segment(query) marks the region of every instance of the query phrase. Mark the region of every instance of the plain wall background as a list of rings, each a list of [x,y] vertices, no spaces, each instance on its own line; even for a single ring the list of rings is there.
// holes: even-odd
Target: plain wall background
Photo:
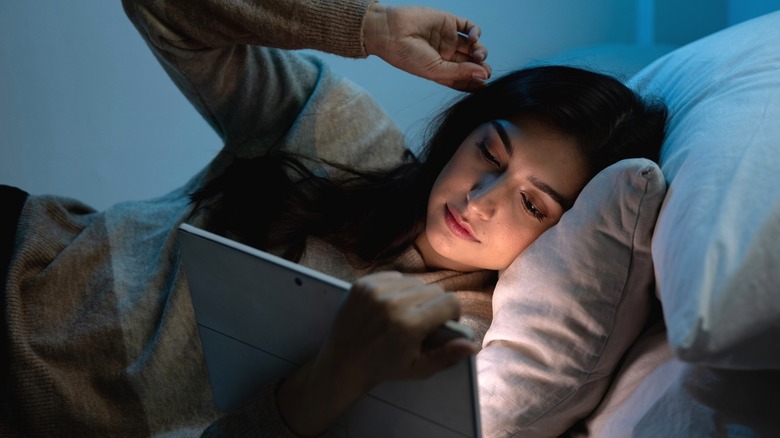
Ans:
[[[125,16],[119,0],[0,0],[0,183],[16,185],[34,194],[48,193],[76,197],[99,209],[120,201],[158,196],[180,185],[209,161],[221,146],[218,138],[175,88]],[[449,10],[477,22],[483,29],[482,41],[490,50],[489,60],[495,75],[569,50],[606,44],[645,47],[661,44],[680,45],[729,25],[780,8],[780,0],[495,0],[490,2],[429,0],[413,2],[402,0],[391,4],[420,4]],[[369,90],[398,122],[412,142],[416,140],[425,119],[457,93],[395,70],[376,58],[349,60],[326,55],[333,67]]]

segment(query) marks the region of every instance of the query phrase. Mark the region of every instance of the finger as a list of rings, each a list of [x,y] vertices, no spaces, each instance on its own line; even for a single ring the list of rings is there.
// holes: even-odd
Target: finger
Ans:
[[[394,300],[399,290],[415,286],[410,280],[397,272],[378,272],[360,278],[354,281],[347,296],[346,307],[366,310],[367,309],[376,309],[371,311],[385,307]]]
[[[385,301],[383,306],[389,315],[394,315],[397,321],[417,335],[424,335],[427,331],[427,324],[420,328],[420,318],[418,315],[421,309],[427,308],[431,303],[435,303],[445,292],[435,285],[422,285],[405,288],[399,288],[385,295]]]
[[[464,339],[454,339],[443,345],[434,349],[424,351],[418,359],[412,366],[410,373],[412,378],[426,378],[442,370],[450,367],[467,357],[475,354],[479,351],[479,347],[471,341]]]
[[[356,293],[385,308],[387,313],[401,316],[416,309],[419,306],[445,293],[438,285],[424,283],[420,278],[405,276],[395,273],[388,273],[380,275],[369,275],[358,280],[353,287]]]
[[[451,59],[454,60],[464,59],[463,56],[466,56],[465,60],[477,63],[481,63],[487,59],[488,51],[485,46],[478,42],[473,43],[463,38],[458,38],[456,49]]]
[[[481,36],[481,30],[479,26],[475,24],[473,24],[471,28],[470,28],[468,32],[468,36],[469,40],[475,43],[476,43]]]
[[[444,293],[433,298],[418,306],[410,321],[414,327],[417,327],[417,333],[424,338],[448,320],[456,320],[460,315],[460,302],[456,295],[449,293]]]
[[[404,277],[401,273],[394,271],[380,271],[363,276],[354,281],[351,287],[351,291],[357,293],[367,293],[375,288],[379,285],[384,284],[390,281],[395,281]]]
[[[449,61],[452,62],[459,63],[472,62],[476,63],[474,59],[468,54],[466,53],[456,52],[450,57]]]
[[[477,56],[485,56],[481,59],[477,59],[476,56],[473,60],[477,62],[482,61],[487,54],[486,50],[478,41],[481,35],[481,30],[479,26],[468,20],[456,17],[456,25],[459,38],[457,40],[456,51],[463,53],[470,54],[477,53]]]
[[[486,47],[479,43],[476,43],[471,46],[471,52],[469,53],[475,62],[483,62],[487,59],[488,51]]]
[[[429,289],[433,293],[443,293],[443,290],[437,285],[427,284],[417,277],[410,276],[406,276],[400,273],[392,272],[378,273],[381,275],[372,274],[362,277],[363,288],[378,290],[380,294],[398,292],[405,294],[414,294],[425,289]]]
[[[457,31],[465,35],[467,40],[472,43],[477,41],[481,35],[481,30],[479,26],[467,19],[456,17],[456,23]]]
[[[459,80],[447,85],[449,87],[456,90],[464,92],[475,92],[485,87],[487,83],[484,79],[473,77],[475,78]]]
[[[492,78],[492,68],[489,63],[484,62],[480,64],[485,70],[487,72],[487,76],[488,80],[491,76]]]
[[[464,91],[474,91],[484,86],[491,71],[486,64],[482,65],[469,62],[460,63],[446,62],[446,61],[437,66],[437,71],[431,74],[431,78],[439,83],[457,90]]]
[[[489,64],[483,61],[482,62],[478,62],[473,59],[468,55],[460,53],[454,53],[449,61],[458,64],[468,63],[475,64],[481,68],[483,74],[479,76],[484,80],[489,79],[492,74],[492,69]],[[476,68],[474,71],[475,72],[479,71]]]
[[[455,43],[455,50],[461,53],[468,54],[472,53],[475,49],[485,47],[477,41],[470,40],[468,36],[462,33],[458,33],[458,37]]]
[[[404,275],[397,271],[378,271],[366,275],[357,279],[355,282],[356,283],[373,280],[374,279],[379,279],[400,278]]]
[[[373,308],[372,312],[377,312],[375,320],[381,320],[406,332],[414,342],[420,342],[436,328],[449,319],[457,319],[460,313],[460,302],[455,294],[447,294],[438,285],[422,283],[419,279],[397,278],[396,281],[383,285],[375,285],[367,289],[364,296],[364,300],[370,303],[368,308]]]

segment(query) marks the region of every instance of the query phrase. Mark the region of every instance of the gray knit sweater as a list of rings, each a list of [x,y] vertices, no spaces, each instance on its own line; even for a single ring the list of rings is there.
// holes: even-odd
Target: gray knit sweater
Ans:
[[[403,136],[383,111],[361,89],[331,73],[320,61],[282,49],[311,48],[351,57],[363,57],[362,22],[370,0],[254,0],[124,0],[125,10],[171,78],[225,142],[222,151],[205,169],[180,188],[155,200],[121,203],[99,213],[75,200],[48,196],[30,196],[23,209],[7,281],[3,287],[4,317],[7,345],[2,345],[3,383],[8,391],[0,397],[0,436],[109,436],[194,435],[273,436],[290,435],[277,413],[272,386],[264,390],[242,412],[219,413],[213,405],[186,282],[181,271],[175,237],[176,226],[186,220],[200,226],[206,219],[192,214],[188,195],[220,172],[236,157],[252,157],[276,148],[364,167],[383,167],[398,162],[404,153]],[[411,249],[389,267],[422,277],[462,296],[468,322],[483,333],[490,318],[489,295],[494,277],[488,273],[427,272],[418,253]],[[349,281],[363,274],[346,263],[345,257],[323,242],[311,241],[303,263]]]

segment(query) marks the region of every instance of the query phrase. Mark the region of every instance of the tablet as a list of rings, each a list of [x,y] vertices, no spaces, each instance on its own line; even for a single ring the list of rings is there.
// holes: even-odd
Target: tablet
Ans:
[[[230,411],[239,407],[266,385],[289,374],[315,355],[327,336],[341,302],[348,292],[350,284],[319,272],[184,223],[179,229],[178,238],[182,261],[194,309],[215,403],[221,410]],[[479,407],[474,357],[469,357],[427,379],[386,382],[377,386],[355,405],[331,430],[331,436],[368,437],[480,437]],[[453,333],[443,329],[438,334],[445,339]],[[463,328],[456,324],[450,330]]]

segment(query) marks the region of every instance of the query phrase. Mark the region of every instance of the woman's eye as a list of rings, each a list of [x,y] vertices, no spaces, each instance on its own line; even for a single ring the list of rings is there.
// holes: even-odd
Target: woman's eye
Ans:
[[[526,194],[521,193],[524,209],[536,219],[540,222],[546,217],[544,213],[530,200]]]
[[[488,149],[486,141],[484,140],[479,140],[475,142],[476,145],[480,151],[482,156],[484,160],[493,165],[497,167],[501,167],[501,164],[495,156]]]

